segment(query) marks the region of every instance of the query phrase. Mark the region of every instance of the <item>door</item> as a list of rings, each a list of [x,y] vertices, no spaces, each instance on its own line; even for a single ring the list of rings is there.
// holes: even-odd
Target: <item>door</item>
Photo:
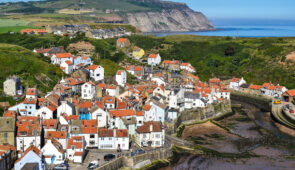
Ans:
[[[54,155],[52,155],[51,160],[51,164],[55,164],[54,163],[56,156]]]

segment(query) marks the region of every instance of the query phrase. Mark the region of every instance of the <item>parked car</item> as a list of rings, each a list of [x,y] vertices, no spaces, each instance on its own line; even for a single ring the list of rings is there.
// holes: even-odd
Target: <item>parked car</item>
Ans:
[[[135,156],[135,153],[133,152],[131,152],[130,156],[131,154],[131,157]]]
[[[274,104],[281,104],[281,101],[280,100],[276,100],[275,99]]]
[[[61,164],[58,164],[53,167],[53,170],[68,170],[69,169],[69,165],[65,163]]]
[[[136,154],[144,154],[146,152],[142,149],[137,149],[136,152]]]
[[[93,160],[95,161],[90,162],[87,168],[91,170],[96,168],[99,167],[99,162],[97,160]]]
[[[104,160],[106,161],[109,161],[115,158],[116,156],[113,154],[108,154],[104,156]]]

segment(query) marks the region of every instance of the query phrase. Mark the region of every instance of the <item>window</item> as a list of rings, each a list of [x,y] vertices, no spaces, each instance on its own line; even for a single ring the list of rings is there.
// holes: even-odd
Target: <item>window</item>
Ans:
[[[28,112],[28,114],[31,114],[31,112]]]
[[[92,134],[91,133],[90,138],[95,138],[95,136],[96,135]]]
[[[155,143],[156,145],[160,145],[160,141],[156,141]]]
[[[105,138],[101,138],[102,142],[104,139]]]
[[[7,140],[8,136],[8,134],[6,133],[4,133],[4,140]]]
[[[74,150],[75,150],[75,146],[71,146],[71,149]]]
[[[159,134],[154,135],[157,137],[155,138],[160,138],[162,136]]]
[[[143,138],[146,138],[147,137],[146,134],[143,134]]]
[[[101,75],[99,74],[95,75],[98,77]]]
[[[109,138],[109,140],[112,140],[112,138]]]

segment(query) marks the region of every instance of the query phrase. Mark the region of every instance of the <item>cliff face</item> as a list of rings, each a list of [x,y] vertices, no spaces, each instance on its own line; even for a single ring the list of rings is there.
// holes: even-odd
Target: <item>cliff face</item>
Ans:
[[[213,26],[203,14],[199,12],[196,12],[188,8],[181,6],[181,8],[164,9],[159,12],[143,12],[131,13],[127,13],[125,18],[125,22],[136,27],[144,32],[186,32],[191,31],[212,30],[216,29]]]

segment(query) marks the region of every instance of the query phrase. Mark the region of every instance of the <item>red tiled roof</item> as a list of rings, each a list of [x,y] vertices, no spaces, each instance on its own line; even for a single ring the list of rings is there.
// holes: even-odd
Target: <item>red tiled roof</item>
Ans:
[[[105,103],[109,103],[114,104],[115,102],[115,97],[112,97],[108,95],[103,98],[103,99]]]
[[[109,113],[112,118],[113,116],[116,117],[120,117],[131,116],[136,115],[136,112],[133,110],[130,109],[126,110],[110,110]]]
[[[251,85],[250,84],[249,89],[258,90],[262,88],[262,86],[258,85]]]
[[[291,89],[293,90],[289,90],[284,93],[286,93],[290,96],[292,97],[295,96],[295,89]]]
[[[53,138],[60,139],[66,139],[66,132],[62,131],[47,131],[46,136],[47,139]]]
[[[70,58],[73,56],[69,53],[57,53],[56,56],[58,58]]]
[[[16,118],[18,115],[16,111],[11,111],[10,110],[6,111],[3,115],[3,117],[9,117]]]
[[[134,69],[134,71],[142,71],[143,67],[141,66],[135,66]]]
[[[220,79],[216,78],[212,78],[208,81],[211,83],[219,83],[220,81]]]
[[[116,74],[119,75],[121,75],[123,71],[124,70],[118,70]]]
[[[78,107],[81,108],[85,108],[90,109],[92,106],[92,102],[90,101],[83,101],[85,102],[82,101],[79,105]]]
[[[27,90],[26,95],[36,95],[37,90],[35,89],[37,88],[30,88],[28,89]]]
[[[106,84],[105,83],[101,83],[96,86],[103,88],[106,88]]]
[[[145,105],[143,108],[143,110],[148,111],[151,109],[151,105]]]
[[[129,39],[125,38],[118,38],[117,42],[122,43],[127,41]]]
[[[65,61],[66,64],[70,65],[74,64],[69,60]]]
[[[136,114],[136,116],[143,116],[143,112],[141,111],[137,111]]]
[[[118,87],[115,85],[107,85],[106,89],[116,89]]]
[[[99,137],[114,137],[113,129],[100,128],[99,131]]]
[[[98,68],[98,65],[92,65],[87,68],[89,70],[94,70]]]
[[[71,149],[72,146],[75,146],[75,149],[82,149],[83,145],[83,137],[81,136],[76,136],[74,137],[73,137],[69,139],[68,140],[68,144],[67,148],[70,149]],[[75,141],[77,140],[81,141],[79,142]]]
[[[42,119],[42,124],[43,128],[48,129],[56,129],[57,127],[58,122],[57,119],[44,119],[43,121]]]
[[[158,54],[150,54],[148,58],[157,58]]]
[[[37,99],[31,99],[25,98],[23,102],[25,104],[36,104],[37,103]]]
[[[122,102],[118,101],[117,105],[117,109],[126,109],[126,105],[127,107],[126,102]]]
[[[41,129],[38,122],[38,118],[33,116],[20,116],[19,118],[18,116],[17,128],[18,126],[17,135],[18,137],[20,134],[20,132],[26,132],[26,136],[31,136],[35,135],[32,133],[36,130],[38,133],[37,135],[39,136],[41,132]]]
[[[127,129],[117,129],[116,132],[116,137],[128,137],[128,134]]]
[[[136,129],[137,132],[140,133],[144,133],[157,132],[161,132],[162,130],[162,123],[160,122],[155,122],[149,121],[151,122],[144,122],[144,125],[143,125]],[[151,132],[150,126],[152,126],[152,130]]]
[[[101,109],[103,109],[104,105],[104,102],[102,101],[97,101],[95,102],[98,108],[99,107]]]
[[[74,156],[82,156],[83,154],[83,152],[76,152],[75,151]]]
[[[85,134],[97,134],[98,130],[97,125],[97,120],[83,120],[82,125],[83,126],[82,129],[82,133]]]
[[[242,79],[239,78],[232,78],[231,82],[238,82]]]

